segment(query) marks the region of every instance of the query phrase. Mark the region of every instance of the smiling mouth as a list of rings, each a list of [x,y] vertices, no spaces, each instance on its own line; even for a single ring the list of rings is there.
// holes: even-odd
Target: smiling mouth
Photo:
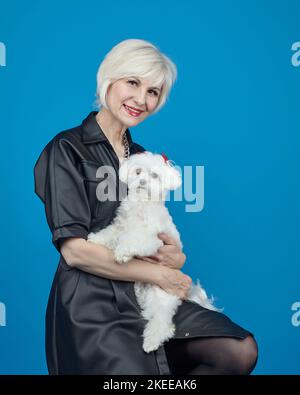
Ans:
[[[135,109],[124,104],[125,105],[123,105],[125,109],[128,114],[134,117],[139,117],[143,112],[143,111]]]

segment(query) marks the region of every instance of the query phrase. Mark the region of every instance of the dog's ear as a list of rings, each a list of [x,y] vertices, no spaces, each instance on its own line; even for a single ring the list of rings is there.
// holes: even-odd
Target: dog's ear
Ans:
[[[164,188],[170,190],[174,190],[181,186],[182,182],[181,174],[175,167],[168,164],[165,164],[164,175]]]
[[[119,169],[119,179],[123,182],[127,184],[128,175],[129,165],[129,160],[131,159],[125,159],[122,163]]]

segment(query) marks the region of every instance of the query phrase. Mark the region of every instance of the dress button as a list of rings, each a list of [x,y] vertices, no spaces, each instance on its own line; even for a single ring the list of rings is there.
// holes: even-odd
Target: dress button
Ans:
[[[189,336],[189,332],[187,332],[186,334],[185,332],[185,336]]]

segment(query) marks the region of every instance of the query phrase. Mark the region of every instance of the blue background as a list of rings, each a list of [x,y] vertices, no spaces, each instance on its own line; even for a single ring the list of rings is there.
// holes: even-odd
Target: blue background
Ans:
[[[52,245],[42,203],[34,193],[33,166],[42,149],[53,136],[62,130],[78,125],[94,107],[97,68],[105,55],[114,45],[127,38],[139,38],[151,41],[172,59],[178,67],[178,79],[166,105],[159,113],[131,130],[134,140],[150,150],[164,152],[179,165],[204,166],[205,180],[204,209],[197,213],[185,213],[185,202],[170,202],[169,207],[181,233],[187,260],[183,271],[195,278],[199,277],[207,291],[218,298],[217,303],[231,319],[255,333],[260,348],[259,359],[254,374],[300,374],[300,328],[291,324],[292,304],[300,300],[299,283],[300,194],[299,185],[299,128],[300,68],[292,65],[292,44],[300,40],[300,4],[296,1],[158,1],[144,2],[132,0],[108,2],[98,0],[6,1],[0,0],[0,41],[5,43],[7,52],[6,67],[0,67],[1,193],[1,222],[0,299],[6,306],[6,326],[0,327],[0,374],[47,374],[44,349],[44,317],[49,291],[59,256]]]

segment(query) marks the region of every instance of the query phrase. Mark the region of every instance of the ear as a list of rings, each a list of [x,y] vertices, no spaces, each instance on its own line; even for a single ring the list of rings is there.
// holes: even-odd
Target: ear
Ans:
[[[167,164],[165,165],[164,178],[164,187],[169,190],[173,190],[178,188],[182,184],[181,173],[173,166]]]
[[[128,175],[129,165],[129,159],[127,159],[123,161],[119,169],[119,179],[123,182],[127,184]]]

